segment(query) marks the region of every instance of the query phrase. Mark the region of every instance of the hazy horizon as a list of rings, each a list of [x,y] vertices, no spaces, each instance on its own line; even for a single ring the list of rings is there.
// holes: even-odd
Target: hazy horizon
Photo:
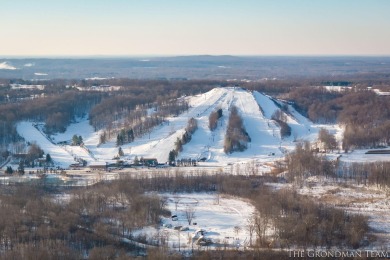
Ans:
[[[93,0],[79,1],[75,0],[59,1],[42,0],[38,1],[18,0],[3,2],[0,11],[0,32],[3,40],[0,46],[0,56],[15,57],[67,57],[100,56],[109,57],[184,56],[207,55],[258,56],[390,56],[390,34],[390,0],[346,0],[342,1],[332,0],[315,1],[305,0],[276,0],[208,1],[204,0],[192,1],[169,0],[165,1],[151,0],[117,0],[113,1]]]
[[[0,60],[15,59],[80,59],[128,59],[151,58],[177,58],[186,57],[190,58],[195,57],[224,57],[247,58],[289,58],[287,57],[296,58],[361,58],[390,58],[390,54],[377,55],[375,54],[372,55],[368,54],[338,54],[324,54],[322,55],[318,54],[296,55],[290,54],[272,55],[274,54],[266,55],[249,55],[251,54],[245,55],[217,54],[175,54],[169,55],[155,54],[133,55],[120,54],[116,55],[98,55],[100,54],[92,55],[94,54],[88,55],[46,55],[0,55]]]

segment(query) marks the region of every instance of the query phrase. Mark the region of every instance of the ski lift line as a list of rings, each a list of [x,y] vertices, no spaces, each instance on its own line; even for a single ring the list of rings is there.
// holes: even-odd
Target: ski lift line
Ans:
[[[199,113],[198,114],[197,118],[200,118],[200,116],[206,113],[209,109],[217,104],[221,103],[222,99],[227,95],[226,91],[224,94],[219,97],[217,101],[215,101],[213,105],[208,106],[203,112]]]

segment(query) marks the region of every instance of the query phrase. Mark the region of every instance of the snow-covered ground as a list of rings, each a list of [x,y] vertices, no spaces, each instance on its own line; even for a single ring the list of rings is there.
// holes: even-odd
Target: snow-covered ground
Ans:
[[[73,123],[67,127],[66,131],[63,133],[58,133],[54,135],[51,135],[51,139],[56,143],[63,142],[71,142],[73,135],[82,136],[84,143],[89,143],[92,136],[93,137],[95,133],[95,132],[92,126],[90,125],[87,117],[82,117],[84,118],[79,118],[76,123]],[[94,141],[93,144],[95,144]]]
[[[170,218],[162,218],[162,226],[157,229],[153,227],[149,227],[138,230],[133,233],[134,237],[145,233],[149,238],[153,237],[164,236],[170,248],[179,249],[179,240],[181,250],[189,250],[198,248],[197,242],[201,236],[200,230],[204,230],[203,237],[209,239],[214,243],[209,246],[214,247],[243,248],[249,246],[249,233],[246,227],[248,219],[256,212],[254,206],[241,199],[225,196],[217,196],[217,194],[197,193],[188,193],[183,194],[161,194],[159,195],[167,198],[167,208],[171,211],[172,215],[177,215],[177,221]],[[194,209],[194,217],[190,226],[187,220],[186,213],[189,209]],[[180,226],[188,230],[182,231],[174,230]]]

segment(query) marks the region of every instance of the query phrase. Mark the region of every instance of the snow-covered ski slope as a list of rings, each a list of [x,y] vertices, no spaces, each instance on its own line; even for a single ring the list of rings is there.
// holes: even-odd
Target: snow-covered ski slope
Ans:
[[[279,147],[281,141],[279,131],[273,123],[268,126],[268,121],[262,114],[256,101],[251,93],[239,88],[223,88],[225,89],[217,89],[223,93],[215,104],[210,104],[210,109],[204,114],[196,118],[198,121],[198,129],[194,134],[190,143],[184,146],[183,152],[180,155],[181,158],[207,158],[210,163],[214,162],[222,164],[240,161],[246,161],[255,158],[269,159],[269,154],[281,155]],[[229,110],[232,105],[237,107],[243,119],[245,128],[252,140],[248,145],[248,149],[242,152],[235,152],[231,154],[225,154],[223,148],[229,114]],[[208,126],[209,122],[209,114],[214,110],[220,108],[224,111],[217,127],[214,131],[210,131]]]
[[[343,130],[339,125],[329,124],[315,124],[307,118],[295,110],[295,109],[292,105],[288,104],[287,106],[288,112],[285,114],[287,118],[287,123],[291,128],[291,136],[282,141],[286,146],[290,146],[288,141],[293,142],[299,140],[304,140],[315,141],[318,137],[318,133],[321,128],[325,128],[333,134],[335,134],[336,138],[341,142]],[[253,94],[256,100],[261,107],[263,111],[266,118],[271,120],[272,115],[280,108],[274,103],[276,102],[280,105],[282,105],[282,102],[264,94],[255,91]],[[273,120],[272,123],[275,124]]]
[[[273,161],[283,156],[282,151],[293,149],[295,139],[300,138],[314,140],[317,136],[319,125],[315,125],[299,113],[290,105],[287,120],[292,129],[292,137],[281,139],[279,126],[270,118],[278,108],[269,96],[256,92],[250,92],[240,88],[216,88],[206,93],[194,96],[186,97],[190,106],[189,110],[175,117],[167,118],[167,122],[156,127],[151,131],[133,142],[122,146],[126,159],[134,159],[135,156],[147,158],[155,158],[160,162],[167,162],[170,149],[174,149],[174,144],[177,139],[182,137],[189,118],[197,119],[198,127],[190,142],[184,146],[178,158],[190,158],[194,159],[207,158],[206,165],[223,166],[227,164],[255,160],[260,162]],[[118,148],[115,143],[115,138],[102,145],[98,145],[100,132],[95,132],[89,124],[87,119],[83,118],[77,123],[70,125],[65,133],[52,136],[53,143],[49,140],[29,122],[22,122],[18,124],[18,132],[29,142],[37,142],[46,152],[51,154],[54,160],[65,167],[74,162],[74,157],[83,159],[90,163],[96,161],[111,161],[118,153]],[[237,107],[241,115],[246,129],[251,139],[247,149],[242,152],[234,152],[230,154],[225,154],[223,148],[230,109],[233,105]],[[70,140],[74,134],[83,136],[85,147],[65,146],[56,145],[58,141]],[[210,113],[220,107],[224,114],[219,120],[217,128],[212,132],[208,126]],[[336,133],[339,129],[337,126],[324,126]]]
[[[313,123],[309,120],[300,114],[290,105],[288,105],[288,109],[291,113],[285,113],[287,118],[287,123],[291,128],[292,133],[290,138],[295,138],[295,139],[304,137],[308,139],[316,139],[317,135],[316,127],[313,127]],[[258,103],[261,107],[263,111],[266,118],[271,120],[272,116],[279,108],[275,103],[272,98],[259,92],[255,91],[253,95]],[[313,138],[308,138],[310,135],[314,135]]]
[[[168,118],[168,122],[155,128],[151,132],[146,134],[140,138],[137,138],[134,142],[122,146],[122,148],[127,157],[133,158],[137,155],[139,157],[155,158],[160,162],[166,162],[168,159],[168,155],[170,150],[174,149],[174,144],[177,138],[181,138],[185,131],[185,128],[189,119],[193,117],[197,119],[204,117],[207,117],[214,107],[215,104],[227,94],[223,89],[214,89],[206,93],[198,96],[188,97],[188,100],[191,107],[188,111],[176,117]],[[98,147],[96,145],[87,143],[86,145],[95,156],[97,159],[104,160],[111,159],[118,153],[118,149],[115,145],[115,140],[114,140]]]
[[[35,127],[33,123],[29,122],[20,122],[17,126],[17,130],[20,135],[27,141],[31,143],[36,142],[46,153],[50,153],[51,156],[54,161],[60,163],[61,165],[65,165],[69,166],[71,164],[75,162],[71,154],[61,147],[54,144],[50,141]]]

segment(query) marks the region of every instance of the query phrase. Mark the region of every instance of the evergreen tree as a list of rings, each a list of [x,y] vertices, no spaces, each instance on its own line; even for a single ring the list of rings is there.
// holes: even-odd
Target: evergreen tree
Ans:
[[[183,134],[182,140],[182,144],[186,144],[191,140],[191,136],[189,135],[187,131]]]
[[[171,150],[169,153],[169,157],[168,158],[169,164],[173,164],[174,160],[175,162],[176,156],[176,152],[175,150]]]
[[[13,172],[13,170],[11,166],[7,166],[6,171],[4,171],[8,174],[12,174]]]
[[[127,140],[127,137],[125,129],[123,129],[121,130],[119,135],[121,136],[123,144],[124,143],[128,142],[127,141],[126,138]]]
[[[25,170],[24,172],[24,161],[22,160],[20,160],[18,168],[18,173],[20,174],[24,174]]]
[[[99,143],[102,144],[106,143],[107,138],[107,134],[105,131],[101,134],[100,135]]]
[[[77,145],[78,143],[78,136],[77,135],[73,135],[72,140],[72,145]]]
[[[134,140],[134,134],[133,129],[129,129],[127,132],[127,136],[128,142],[133,142]]]
[[[139,164],[139,161],[138,156],[135,156],[134,160],[134,164],[137,165]]]
[[[175,147],[176,153],[178,153],[182,151],[183,150],[182,146],[183,146],[181,139],[177,138],[176,142],[175,143]]]
[[[120,134],[118,134],[117,137],[116,145],[119,146],[124,144],[123,136]]]
[[[121,147],[119,147],[118,152],[118,154],[120,157],[125,155],[124,154],[124,153]]]
[[[217,110],[218,118],[221,118],[223,114],[222,113],[222,109],[221,108]]]
[[[83,142],[82,136],[78,136],[75,134],[74,136],[73,134],[72,141],[72,145],[81,145]]]
[[[51,155],[49,154],[50,153],[46,154],[46,163],[51,163],[52,161]]]

